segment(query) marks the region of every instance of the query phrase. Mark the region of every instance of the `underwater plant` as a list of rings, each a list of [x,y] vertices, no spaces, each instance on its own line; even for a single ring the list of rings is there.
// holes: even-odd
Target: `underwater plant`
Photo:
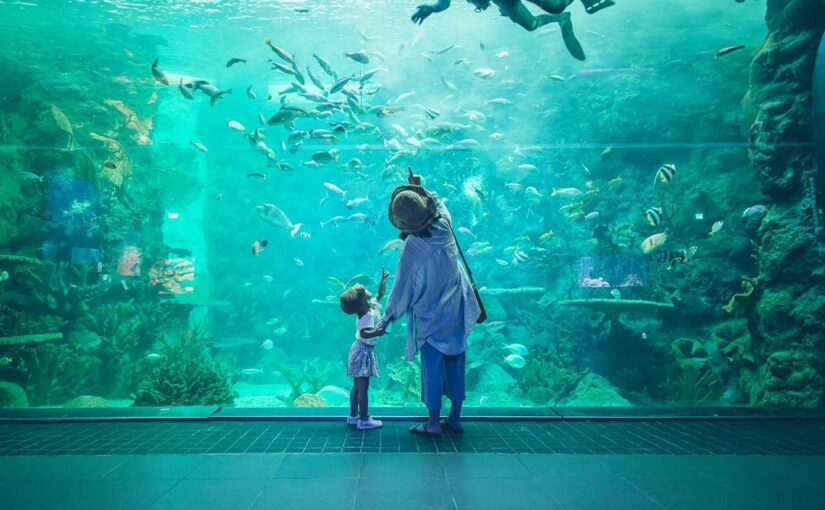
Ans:
[[[178,342],[166,345],[151,372],[141,384],[134,398],[134,406],[197,405],[232,405],[235,397],[231,390],[228,373],[205,355],[197,335],[190,332],[181,336]]]
[[[7,351],[7,356],[16,361],[5,369],[12,371],[10,377],[24,388],[31,405],[48,405],[63,404],[67,399],[83,393],[87,393],[96,386],[95,374],[100,362],[96,357],[83,354],[76,347],[69,344],[58,344],[51,341],[35,344],[21,345]]]

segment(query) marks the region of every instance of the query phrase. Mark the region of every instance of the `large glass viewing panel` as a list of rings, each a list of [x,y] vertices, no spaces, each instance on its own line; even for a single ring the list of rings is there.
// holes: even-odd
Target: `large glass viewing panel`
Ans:
[[[243,407],[337,407],[349,405],[348,353],[355,336],[355,318],[342,312],[338,295],[359,282],[375,294],[384,267],[392,290],[404,242],[386,214],[392,189],[406,183],[409,167],[444,201],[490,317],[470,333],[466,355],[467,407],[822,407],[825,348],[821,174],[817,173],[812,115],[814,66],[825,17],[820,1],[636,0],[587,9],[577,0],[560,16],[541,13],[558,2],[525,1],[527,30],[500,13],[496,2],[484,10],[457,0],[419,25],[410,22],[417,1],[67,1],[0,2],[0,408],[216,405]],[[420,407],[420,361],[405,362],[406,320],[401,317],[375,345],[380,375],[371,382],[370,405]]]

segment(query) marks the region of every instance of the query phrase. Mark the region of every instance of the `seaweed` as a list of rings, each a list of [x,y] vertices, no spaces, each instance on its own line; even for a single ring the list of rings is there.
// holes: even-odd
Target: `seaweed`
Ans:
[[[97,358],[83,354],[72,345],[48,343],[42,343],[37,345],[20,347],[10,350],[8,356],[16,361],[12,371],[17,373],[15,377],[24,386],[31,405],[50,405],[61,404],[67,399],[90,390],[95,384],[95,370],[100,363]]]

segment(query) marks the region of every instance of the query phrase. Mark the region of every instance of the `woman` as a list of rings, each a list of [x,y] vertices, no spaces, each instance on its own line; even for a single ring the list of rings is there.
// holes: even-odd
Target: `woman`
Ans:
[[[422,399],[429,411],[428,422],[410,427],[410,433],[428,436],[439,436],[443,428],[456,433],[463,432],[460,416],[462,404],[465,399],[465,354],[467,338],[480,314],[480,309],[469,280],[457,261],[456,246],[451,227],[451,219],[447,208],[421,186],[421,177],[410,174],[409,185],[399,187],[393,192],[389,210],[390,221],[402,232],[401,237],[406,240],[399,262],[396,278],[384,315],[378,326],[381,331],[404,314],[407,318],[407,360],[413,360],[416,347],[420,351],[422,372]],[[441,422],[442,394],[451,400],[450,416]]]

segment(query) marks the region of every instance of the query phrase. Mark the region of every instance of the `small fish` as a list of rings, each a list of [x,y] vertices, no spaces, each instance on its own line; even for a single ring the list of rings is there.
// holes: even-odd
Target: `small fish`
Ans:
[[[265,116],[261,113],[259,111],[258,116],[259,124],[263,126],[267,124],[267,122]]]
[[[455,44],[452,44],[448,46],[440,49],[435,50],[431,50],[430,53],[434,55],[440,55],[445,53],[451,50],[456,48],[460,48],[460,46]]]
[[[652,226],[657,227],[660,225],[664,218],[663,210],[658,207],[651,207],[645,211],[645,216],[648,222]]]
[[[379,253],[384,254],[392,252],[402,248],[404,245],[404,241],[400,239],[396,238],[391,240],[386,243],[379,249]]]
[[[504,260],[499,258],[495,258],[495,262],[500,265],[503,266],[508,266],[509,264],[508,262]]]
[[[351,198],[348,202],[347,200],[346,207],[351,210],[354,206],[360,205],[369,201],[369,198],[365,196],[366,197],[360,197],[352,199]]]
[[[601,161],[605,161],[611,158],[613,153],[613,148],[614,147],[610,146],[606,148],[605,148],[601,154]]]
[[[767,211],[767,206],[763,205],[756,205],[748,207],[744,210],[741,216],[742,220],[749,220],[755,218],[761,218]]]
[[[301,239],[309,239],[311,238],[311,234],[308,232],[304,231],[299,234],[299,235]]]
[[[524,344],[515,343],[513,344],[504,345],[503,348],[511,353],[516,354],[520,356],[524,356],[529,354],[529,350]]]
[[[165,85],[169,85],[169,79],[165,74],[158,66],[158,58],[156,58],[152,65],[151,70],[153,77],[156,81]]]
[[[335,193],[341,195],[341,200],[346,200],[346,198],[347,192],[343,190],[334,184],[328,182],[324,182],[323,184],[326,188]]]
[[[215,200],[220,201],[223,199],[223,194],[219,192],[215,194]]]
[[[242,375],[246,375],[248,376],[261,374],[264,372],[263,369],[257,368],[246,368],[248,369],[243,369],[241,372]]]
[[[600,214],[598,211],[594,211],[590,213],[589,213],[584,216],[585,221],[592,221],[598,218]]]
[[[476,77],[487,80],[495,76],[495,71],[489,68],[478,68],[473,71],[473,73]]]
[[[495,57],[499,59],[506,58],[510,56],[509,52],[505,50],[504,50],[495,54]]]
[[[535,165],[527,163],[522,163],[524,164],[520,164],[515,167],[519,170],[526,171],[535,171],[539,168]]]
[[[461,58],[456,60],[455,60],[453,64],[456,65],[464,65],[469,63],[470,61],[469,59],[465,58]]]
[[[244,59],[236,58],[231,58],[231,59],[227,61],[226,66],[228,68],[236,64],[241,63],[246,64],[248,60]]]
[[[554,236],[554,232],[553,230],[549,230],[543,234],[538,238],[538,242],[543,245],[547,244],[553,237]]]
[[[621,297],[621,292],[617,289],[612,289],[609,293],[612,298],[616,299],[620,299]]]
[[[568,187],[570,188],[564,188],[560,189],[552,188],[551,197],[561,196],[564,197],[574,197],[582,195],[582,191],[576,188]]]
[[[272,350],[274,347],[274,342],[270,339],[265,339],[262,343],[260,347],[265,350],[268,351]]]
[[[566,81],[566,78],[564,76],[557,74],[551,74],[553,75],[549,75],[548,78],[555,81],[559,81],[561,82]]]
[[[263,278],[265,281],[270,282],[270,283],[274,281],[274,278],[270,275],[264,275]]]
[[[712,225],[710,233],[709,231],[709,236],[713,236],[719,232],[722,228],[725,222],[721,221],[717,221]]]
[[[642,251],[646,254],[651,252],[659,248],[667,239],[667,235],[664,231],[660,233],[654,234],[645,239],[641,244]]]
[[[270,326],[274,326],[280,323],[280,319],[276,317],[275,317],[267,321],[266,325]]]
[[[344,52],[344,56],[358,63],[363,64],[368,64],[370,61],[368,54],[363,50],[352,52]]]
[[[217,102],[218,100],[222,98],[226,95],[228,94],[232,94],[232,88],[224,90],[220,90],[210,96],[210,106],[214,106]]]
[[[258,178],[262,180],[266,180],[268,179],[268,175],[264,173],[258,172],[250,172],[245,175],[249,178]]]
[[[464,234],[473,238],[474,240],[477,239],[477,235],[472,232],[469,228],[465,227],[462,226],[457,229],[460,233]]]
[[[445,87],[445,88],[451,92],[456,92],[459,90],[458,88],[455,84],[443,77],[441,79],[442,83]]]
[[[24,180],[44,182],[44,176],[35,174],[36,173],[26,171],[22,171],[21,170],[20,175],[23,179]]]
[[[302,267],[304,266],[304,262],[300,259],[298,258],[294,258],[293,261],[297,267]]]
[[[743,45],[735,45],[737,46],[732,46],[723,48],[718,50],[715,55],[715,57],[718,57],[723,56],[728,54],[742,49],[746,47]]]
[[[291,64],[294,64],[294,57],[290,53],[283,49],[278,47],[273,44],[270,38],[266,38],[264,41],[264,44],[270,47],[270,48],[278,57]]]
[[[246,95],[251,99],[256,99],[256,94],[253,89],[253,85],[249,85],[247,89],[246,90]]]
[[[151,354],[147,354],[144,358],[144,360],[152,362],[156,361],[162,358],[164,356],[158,353],[149,353]]]
[[[4,270],[5,271],[0,272],[0,282],[4,282],[9,280],[10,278],[10,276],[8,272]]]
[[[514,368],[518,369],[522,368],[527,364],[523,357],[517,354],[510,354],[504,358],[505,363]]]
[[[668,263],[667,270],[670,272],[677,263],[687,263],[692,259],[698,249],[695,245],[687,249],[669,250],[658,251],[653,257],[653,260],[664,263]]]
[[[245,132],[245,127],[239,122],[234,120],[230,120],[227,125],[231,129],[238,132],[243,133]]]
[[[287,333],[287,331],[286,327],[283,327],[283,326],[276,329],[271,333],[276,336],[282,336]]]
[[[485,50],[485,46],[483,42],[479,42],[479,46],[480,50]]]
[[[2,356],[4,357],[0,358],[0,366],[8,366],[13,360],[13,359],[7,356]]]
[[[672,180],[676,173],[676,168],[674,164],[663,164],[657,171],[654,178],[654,187],[658,180],[664,183],[668,183]]]
[[[194,100],[194,95],[190,88],[192,84],[184,85],[181,77],[179,84],[179,90],[185,99]]]
[[[331,64],[324,59],[316,54],[313,54],[313,56],[316,60],[322,69],[328,76],[332,77],[337,80],[338,76],[336,72],[332,69]]]
[[[617,185],[624,181],[623,180],[621,176],[618,176],[607,182],[608,187],[612,187]]]
[[[205,153],[209,152],[206,146],[199,142],[191,141],[190,139],[190,144],[200,151],[204,153]]]
[[[268,245],[268,240],[255,240],[251,246],[251,251],[253,256],[256,256],[263,252]]]

